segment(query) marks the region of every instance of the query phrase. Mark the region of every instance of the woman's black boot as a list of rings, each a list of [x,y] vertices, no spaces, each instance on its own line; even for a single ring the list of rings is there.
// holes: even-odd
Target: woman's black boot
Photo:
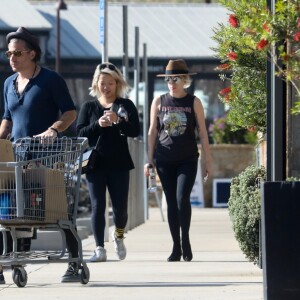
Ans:
[[[171,254],[168,258],[167,261],[170,262],[180,261],[181,259],[182,252],[181,251],[180,246],[173,246],[173,249]]]
[[[190,243],[189,239],[184,239],[183,238],[182,243],[183,259],[186,261],[191,261],[193,258],[193,256]]]

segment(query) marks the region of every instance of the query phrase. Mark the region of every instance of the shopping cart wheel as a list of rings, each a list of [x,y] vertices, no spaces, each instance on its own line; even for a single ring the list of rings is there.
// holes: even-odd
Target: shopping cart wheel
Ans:
[[[12,275],[14,283],[19,287],[25,287],[27,283],[27,274],[26,270],[22,267],[16,267],[13,269],[13,273]]]
[[[89,281],[90,275],[89,268],[85,265],[84,265],[80,267],[79,272],[80,276],[80,280],[82,284],[87,284]]]

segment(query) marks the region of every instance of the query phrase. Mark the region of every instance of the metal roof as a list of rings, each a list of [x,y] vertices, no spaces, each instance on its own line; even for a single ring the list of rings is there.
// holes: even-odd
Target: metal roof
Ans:
[[[206,58],[215,55],[211,49],[215,44],[211,37],[213,33],[212,29],[219,23],[227,22],[228,12],[223,6],[215,4],[172,4],[146,3],[142,4],[126,3],[128,10],[128,49],[130,57],[134,57],[135,27],[139,27],[140,56],[143,52],[143,43],[147,43],[147,58],[169,58],[173,57]],[[101,56],[99,12],[99,2],[67,2],[68,10],[60,10],[61,26],[61,58],[97,58]],[[24,26],[29,28],[44,27],[52,27],[47,47],[47,55],[55,58],[56,48],[56,15],[55,2],[29,2],[25,0],[1,0],[0,24],[12,27]],[[123,27],[122,4],[108,3],[108,57],[113,58],[119,58],[123,56]]]
[[[214,54],[210,47],[215,46],[214,41],[210,38],[213,34],[212,28],[219,22],[226,22],[228,11],[223,7],[219,5],[207,4],[186,4],[182,5],[174,4],[138,4],[128,3],[128,48],[130,58],[134,56],[135,31],[135,27],[139,27],[140,39],[140,46],[139,53],[143,53],[142,46],[143,42],[147,44],[147,56],[156,58],[177,57],[212,57]],[[101,54],[100,36],[99,4],[94,2],[75,2],[68,4],[68,9],[60,12],[61,20],[61,56],[66,57],[81,58],[94,57],[98,58]],[[108,4],[108,55],[110,58],[115,57],[122,57],[123,53],[123,27],[122,4]],[[48,48],[51,56],[55,56],[55,52],[56,34],[55,30],[56,18],[56,12],[52,3],[41,3],[32,5],[53,25],[54,30],[52,30]]]
[[[52,24],[50,23],[37,12],[35,8],[28,1],[24,0],[1,0],[0,21],[0,30],[8,31],[11,29],[15,30],[17,28],[21,26],[28,28],[40,30],[49,30],[52,28]]]

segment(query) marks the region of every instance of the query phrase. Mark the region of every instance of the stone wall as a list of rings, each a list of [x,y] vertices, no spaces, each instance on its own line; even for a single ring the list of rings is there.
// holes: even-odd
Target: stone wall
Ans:
[[[205,207],[212,207],[212,187],[213,179],[220,178],[231,178],[236,176],[244,170],[250,165],[254,165],[256,161],[255,150],[255,146],[246,144],[211,144],[210,147],[212,159],[212,168],[213,176],[207,182],[203,184],[204,191]],[[204,172],[204,161],[202,161],[202,169]],[[201,151],[201,145],[200,148]]]

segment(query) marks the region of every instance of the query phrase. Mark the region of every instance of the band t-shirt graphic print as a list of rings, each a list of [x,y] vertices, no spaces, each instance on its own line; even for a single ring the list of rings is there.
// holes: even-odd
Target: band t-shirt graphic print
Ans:
[[[195,137],[196,122],[195,113],[193,107],[194,99],[194,95],[187,94],[186,97],[178,99],[173,97],[168,93],[161,96],[161,106],[158,115],[158,141],[156,151],[156,161],[180,161],[193,160],[198,158],[198,152],[197,143]]]
[[[181,111],[176,109],[172,111],[172,106],[170,111],[166,110],[165,114],[163,118],[164,129],[166,133],[170,136],[178,136],[184,134],[187,124],[187,118],[185,113]],[[170,107],[163,107],[163,109],[168,108]]]

